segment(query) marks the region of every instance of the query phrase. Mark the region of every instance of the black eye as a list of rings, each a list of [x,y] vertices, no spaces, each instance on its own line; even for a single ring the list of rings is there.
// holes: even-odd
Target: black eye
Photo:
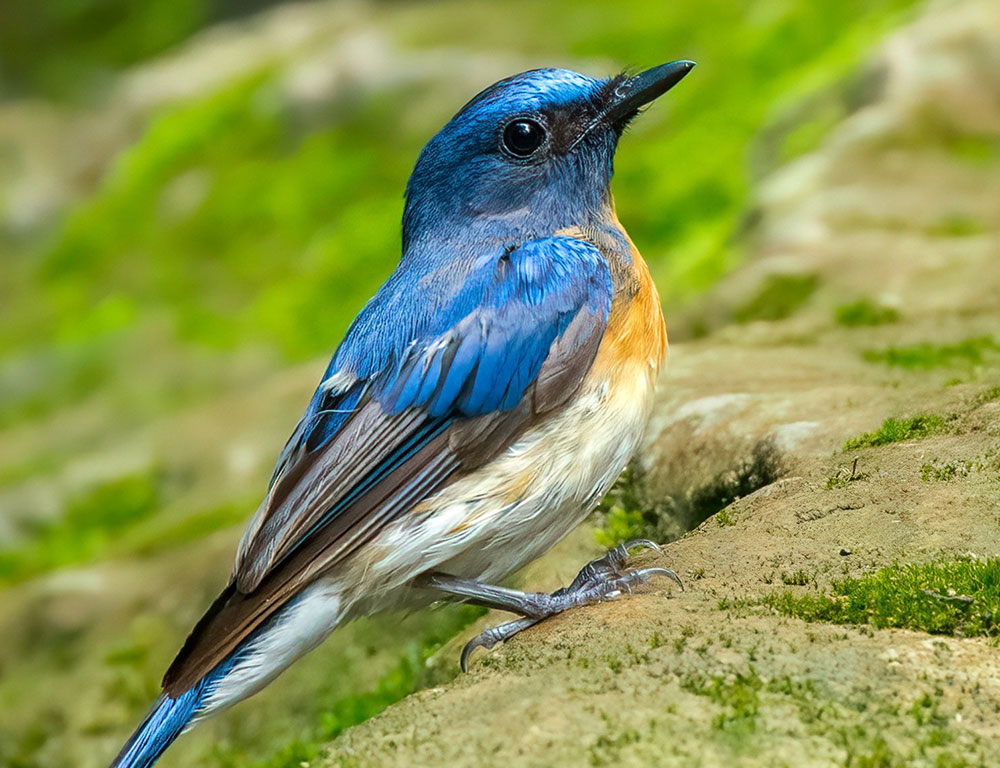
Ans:
[[[519,157],[527,157],[537,150],[545,140],[545,130],[539,123],[533,120],[521,118],[513,121],[506,125],[503,132],[502,139],[503,148],[512,154]]]

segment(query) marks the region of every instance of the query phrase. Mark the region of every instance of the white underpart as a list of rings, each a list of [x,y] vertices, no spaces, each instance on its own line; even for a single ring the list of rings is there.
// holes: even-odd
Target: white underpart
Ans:
[[[650,413],[655,371],[643,364],[629,365],[611,388],[606,381],[589,378],[569,406],[520,438],[505,453],[471,475],[452,484],[380,533],[365,557],[363,576],[345,585],[345,600],[351,600],[356,587],[362,597],[404,585],[421,572],[437,569],[459,576],[495,583],[548,550],[579,523],[615,481],[637,447]]]
[[[227,708],[259,691],[301,656],[316,647],[336,626],[342,614],[338,587],[326,578],[308,586],[297,599],[280,613],[254,641],[245,659],[237,664],[206,698],[191,725],[203,718]]]

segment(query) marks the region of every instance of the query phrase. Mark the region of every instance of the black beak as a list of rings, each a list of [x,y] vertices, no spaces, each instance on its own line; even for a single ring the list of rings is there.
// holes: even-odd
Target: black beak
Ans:
[[[681,60],[659,65],[623,81],[614,91],[600,116],[606,122],[623,125],[637,113],[640,108],[656,99],[682,80],[695,67],[695,61]]]

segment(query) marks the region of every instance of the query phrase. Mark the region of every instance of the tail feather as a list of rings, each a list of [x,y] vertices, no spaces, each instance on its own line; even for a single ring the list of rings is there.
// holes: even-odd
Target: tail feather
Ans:
[[[230,669],[234,659],[230,659],[217,667],[188,690],[175,697],[165,694],[160,696],[111,764],[110,768],[150,768],[199,713],[205,699]]]
[[[189,723],[194,715],[200,700],[199,686],[176,698],[171,698],[164,694],[159,697],[145,718],[113,761],[111,768],[150,768]]]
[[[259,690],[299,657],[316,646],[331,630],[340,615],[340,600],[323,589],[309,590],[295,598],[206,674],[183,687],[166,675],[163,692],[112,763],[110,768],[151,768],[175,739],[196,721],[227,707]],[[185,657],[188,643],[177,658]]]

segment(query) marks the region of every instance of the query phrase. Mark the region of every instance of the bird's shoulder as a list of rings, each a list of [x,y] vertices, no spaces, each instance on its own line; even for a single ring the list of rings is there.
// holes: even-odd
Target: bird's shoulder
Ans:
[[[594,310],[608,312],[613,291],[609,265],[602,251],[587,239],[565,233],[514,244],[499,242],[476,246],[446,246],[405,255],[395,271],[358,314],[328,365],[325,377],[351,375],[356,378],[369,378],[386,369],[385,361],[397,359],[423,339],[438,337],[454,328],[471,315],[518,309],[568,311],[588,300]],[[539,321],[548,315],[538,314]]]
[[[575,229],[565,230],[565,234],[583,238],[593,243],[608,263],[613,283],[612,303],[608,315],[606,331],[593,366],[593,373],[595,377],[613,376],[624,366],[634,364],[651,367],[655,376],[666,357],[668,344],[667,328],[657,288],[647,263],[613,211],[611,217],[600,226],[579,230]]]

